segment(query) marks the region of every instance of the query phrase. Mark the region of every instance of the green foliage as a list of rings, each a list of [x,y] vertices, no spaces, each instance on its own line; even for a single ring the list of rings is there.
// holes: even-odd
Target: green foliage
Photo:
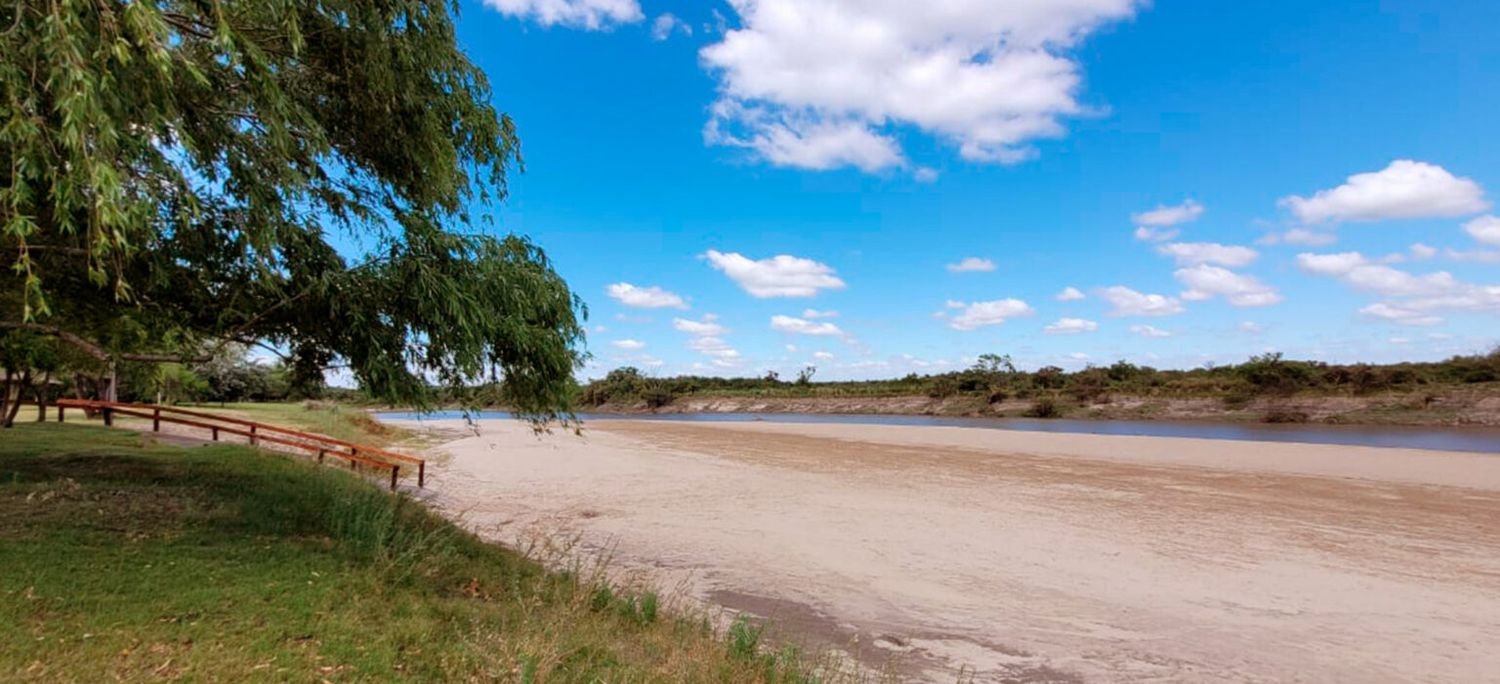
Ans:
[[[565,416],[580,352],[583,308],[537,246],[520,237],[494,237],[476,214],[504,196],[507,171],[520,160],[514,125],[492,107],[489,83],[456,45],[455,4],[397,0],[332,0],[325,2],[50,2],[19,0],[0,9],[0,251],[8,263],[0,284],[0,329],[31,329],[61,338],[107,366],[130,356],[192,355],[208,343],[268,341],[289,351],[289,382],[311,392],[329,365],[345,365],[368,393],[391,401],[426,405],[441,387],[453,393],[484,380],[497,381],[506,401],[519,413],[539,419]],[[360,248],[361,260],[352,264],[331,245],[330,231],[344,232]]]
[[[634,368],[622,368],[579,389],[585,405],[627,404],[639,401],[647,386],[667,388],[673,398],[695,396],[813,397],[844,398],[922,396],[938,399],[966,396],[992,403],[1008,398],[1048,397],[1054,404],[1060,395],[1082,403],[1105,401],[1112,393],[1137,397],[1215,398],[1236,409],[1259,397],[1306,393],[1359,395],[1390,391],[1407,391],[1428,386],[1500,382],[1500,349],[1482,355],[1458,356],[1439,362],[1340,365],[1311,361],[1292,361],[1274,353],[1252,357],[1243,364],[1180,370],[1163,370],[1122,361],[1103,367],[1090,366],[1072,373],[1053,365],[1026,372],[1015,369],[1007,356],[984,355],[968,369],[932,375],[910,374],[900,378],[885,380],[784,383],[768,378],[720,378],[693,376],[646,379]]]

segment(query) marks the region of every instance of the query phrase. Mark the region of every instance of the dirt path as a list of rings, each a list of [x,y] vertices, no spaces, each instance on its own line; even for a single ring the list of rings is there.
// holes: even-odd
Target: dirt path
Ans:
[[[534,525],[577,533],[593,548],[611,548],[617,563],[652,568],[664,583],[682,582],[696,598],[771,617],[877,665],[887,661],[916,680],[953,681],[960,665],[979,670],[977,681],[1500,681],[1500,457],[1305,445],[1024,433],[959,428],[594,421],[585,436],[534,437],[524,426],[497,422],[444,447],[453,459],[431,479],[440,506],[507,542]]]

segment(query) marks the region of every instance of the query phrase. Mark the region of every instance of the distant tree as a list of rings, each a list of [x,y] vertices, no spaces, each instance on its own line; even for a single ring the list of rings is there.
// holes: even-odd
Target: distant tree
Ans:
[[[817,370],[816,366],[812,365],[808,365],[799,371],[796,384],[804,386],[810,385],[811,381]]]
[[[121,361],[202,361],[204,345],[267,342],[284,351],[294,384],[313,387],[331,364],[345,366],[372,397],[426,405],[443,389],[457,396],[482,381],[496,381],[511,409],[540,420],[567,412],[573,373],[581,361],[583,307],[537,246],[520,237],[493,237],[482,217],[487,206],[505,196],[507,170],[520,159],[514,125],[494,109],[485,75],[457,48],[454,21],[459,4],[403,0],[79,2],[20,0],[0,5],[0,251],[7,265],[0,277],[0,328],[46,334],[89,356],[102,369],[92,382],[113,397]],[[362,254],[352,261],[333,246],[332,232],[344,233]]]

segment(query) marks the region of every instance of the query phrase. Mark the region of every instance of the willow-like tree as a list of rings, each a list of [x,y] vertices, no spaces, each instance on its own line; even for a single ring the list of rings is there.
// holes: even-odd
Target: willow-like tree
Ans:
[[[568,410],[571,376],[581,359],[583,306],[535,245],[522,237],[493,237],[483,212],[505,195],[506,174],[520,163],[512,120],[494,110],[486,77],[458,48],[454,27],[458,3],[409,0],[19,0],[0,4],[0,245],[8,265],[0,298],[0,327],[55,337],[101,362],[171,359],[224,342],[264,344],[284,351],[302,379],[318,378],[331,365],[345,366],[369,393],[395,402],[424,404],[434,393],[499,380],[505,401],[530,418],[556,418]]]

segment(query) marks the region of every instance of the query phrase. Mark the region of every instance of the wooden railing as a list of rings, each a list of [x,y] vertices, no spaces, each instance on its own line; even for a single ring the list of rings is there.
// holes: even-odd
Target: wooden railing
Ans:
[[[54,404],[57,410],[57,422],[63,422],[66,408],[98,412],[106,425],[112,426],[116,414],[152,420],[152,431],[159,431],[162,422],[209,430],[214,441],[218,441],[221,433],[247,437],[251,445],[273,444],[300,449],[317,454],[319,462],[330,456],[346,460],[355,471],[362,465],[374,468],[389,468],[391,489],[396,489],[401,464],[416,465],[418,487],[425,487],[425,460],[415,457],[365,446],[312,433],[302,432],[268,424],[210,413],[167,406],[75,399],[59,399]]]

